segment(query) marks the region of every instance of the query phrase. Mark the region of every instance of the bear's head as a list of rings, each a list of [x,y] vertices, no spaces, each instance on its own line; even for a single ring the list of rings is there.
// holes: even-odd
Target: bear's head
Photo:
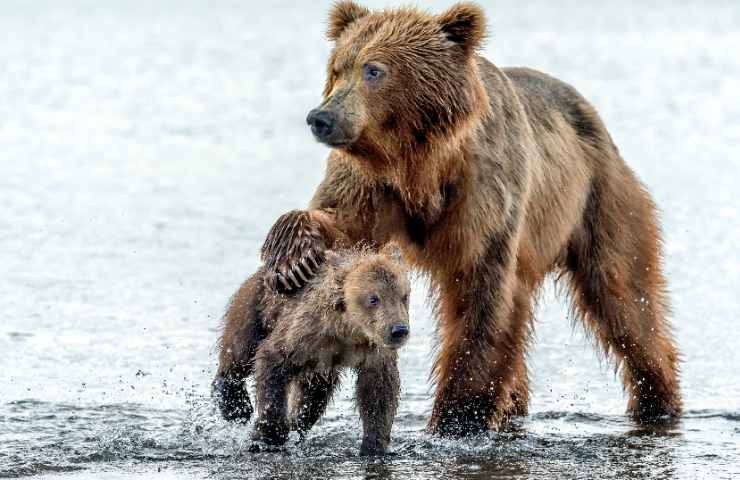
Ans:
[[[389,244],[378,253],[362,252],[358,254],[344,255],[330,251],[326,251],[326,261],[335,272],[335,277],[338,281],[334,307],[341,312],[341,325],[338,330],[353,343],[398,348],[405,344],[409,333],[409,320],[408,307],[410,288],[407,272],[402,260],[400,250],[396,244]]]
[[[307,120],[315,137],[322,143],[344,151],[380,169],[385,164],[394,163],[439,149],[441,145],[449,145],[488,110],[487,96],[478,72],[476,53],[485,36],[485,18],[481,9],[473,3],[459,3],[440,15],[433,15],[412,8],[372,11],[351,1],[341,1],[335,4],[330,14],[328,36],[334,43],[329,62],[323,102],[309,113]]]

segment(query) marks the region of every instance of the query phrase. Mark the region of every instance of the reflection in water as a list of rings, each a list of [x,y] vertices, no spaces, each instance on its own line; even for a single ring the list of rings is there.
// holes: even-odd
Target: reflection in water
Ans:
[[[364,466],[364,480],[385,480],[393,478],[393,470],[391,465],[384,460],[369,460]]]

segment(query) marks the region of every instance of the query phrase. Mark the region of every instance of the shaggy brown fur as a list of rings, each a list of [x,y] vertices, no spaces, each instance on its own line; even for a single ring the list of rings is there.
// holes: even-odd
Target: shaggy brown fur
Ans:
[[[546,274],[554,272],[567,279],[576,313],[622,370],[631,413],[638,422],[649,423],[677,417],[683,408],[677,380],[678,355],[669,329],[665,279],[661,273],[660,238],[655,209],[649,194],[626,165],[593,107],[572,87],[548,75],[524,68],[499,69],[475,53],[483,40],[485,20],[481,8],[469,3],[458,4],[439,16],[405,8],[373,12],[346,0],[336,4],[330,16],[329,37],[336,42],[329,63],[325,99],[317,110],[333,121],[327,125],[312,124],[316,137],[333,147],[324,178],[306,212],[290,214],[283,222],[300,215],[323,239],[295,249],[300,232],[274,227],[262,255],[275,266],[267,276],[295,279],[306,251],[319,251],[342,231],[349,242],[400,241],[406,258],[429,276],[437,298],[439,353],[432,372],[438,388],[429,428],[433,432],[456,435],[500,428],[510,416],[527,412],[528,390],[525,356],[532,319],[533,300]],[[302,281],[284,283],[290,289],[300,288]]]
[[[356,399],[364,430],[361,454],[382,454],[388,446],[392,422],[396,411],[400,386],[396,361],[396,349],[404,345],[408,332],[408,296],[410,288],[399,248],[389,243],[379,254],[364,250],[328,251],[326,263],[298,294],[287,296],[264,287],[264,270],[259,271],[244,283],[232,300],[228,310],[222,339],[219,369],[213,386],[224,418],[248,420],[253,410],[243,381],[253,372],[256,380],[258,418],[255,424],[255,438],[271,445],[284,444],[291,429],[306,433],[322,415],[338,383],[341,370],[346,367],[354,368],[358,374]]]

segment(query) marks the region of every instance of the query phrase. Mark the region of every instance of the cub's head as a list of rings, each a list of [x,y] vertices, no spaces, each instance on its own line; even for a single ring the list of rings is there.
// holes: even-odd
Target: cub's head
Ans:
[[[328,35],[334,46],[329,61],[323,102],[308,114],[307,120],[316,139],[330,146],[371,161],[389,162],[448,139],[487,108],[486,94],[478,74],[475,54],[485,35],[485,19],[482,10],[473,3],[458,3],[442,14],[434,15],[411,8],[371,11],[351,1],[336,2],[330,13]]]
[[[342,312],[342,329],[353,343],[368,343],[372,345],[398,348],[404,345],[409,335],[409,318],[408,309],[410,286],[406,269],[402,261],[400,251],[396,245],[390,244],[377,253],[361,253],[357,255],[341,256],[331,251],[327,252],[327,260],[336,269],[341,271],[341,282],[335,303],[335,308]]]

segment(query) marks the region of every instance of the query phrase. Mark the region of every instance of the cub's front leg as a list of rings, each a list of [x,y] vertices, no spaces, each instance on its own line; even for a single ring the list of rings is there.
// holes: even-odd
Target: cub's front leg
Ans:
[[[360,455],[381,455],[386,453],[390,440],[390,436],[393,420],[396,414],[400,389],[400,382],[397,364],[397,356],[394,352],[373,357],[357,368],[356,402],[363,425],[363,438],[360,450]]]
[[[292,395],[290,400],[291,406],[290,411],[291,427],[303,436],[311,429],[324,413],[339,383],[339,375],[335,369],[327,373],[316,373],[300,375],[293,384]]]
[[[258,417],[254,425],[253,440],[260,441],[272,446],[279,446],[284,444],[287,440],[290,429],[287,413],[288,395],[288,387],[294,375],[294,371],[289,367],[285,358],[272,344],[265,344],[258,350],[255,366],[256,394]]]

